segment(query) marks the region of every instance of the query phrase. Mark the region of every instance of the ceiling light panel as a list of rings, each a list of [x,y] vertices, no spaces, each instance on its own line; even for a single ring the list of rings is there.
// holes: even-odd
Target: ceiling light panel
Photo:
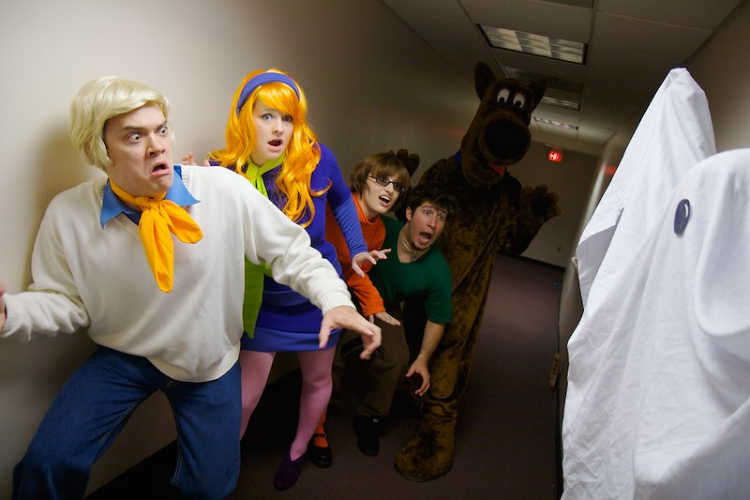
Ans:
[[[584,64],[587,44],[558,38],[552,38],[542,35],[479,24],[479,26],[492,47],[505,49],[535,55],[541,56],[578,64]]]
[[[571,124],[557,120],[542,117],[534,116],[532,118],[534,122],[545,125],[554,126],[576,131],[579,129],[578,125]]]
[[[577,111],[580,111],[580,102],[570,99],[548,96],[544,96],[541,101],[544,104],[546,104],[560,107]]]

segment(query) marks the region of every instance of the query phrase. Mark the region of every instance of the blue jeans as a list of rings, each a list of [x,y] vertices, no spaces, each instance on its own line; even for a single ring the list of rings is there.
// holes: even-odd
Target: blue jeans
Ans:
[[[179,382],[171,379],[156,369],[146,358],[130,355],[100,346],[88,361],[84,363],[62,387],[44,418],[23,459],[13,470],[13,499],[83,499],[91,467],[117,436],[136,407],[156,390],[163,390],[173,410],[177,431],[177,465],[170,482],[187,498],[220,499],[234,490],[239,473],[240,451],[238,439],[241,415],[241,383],[239,363],[218,379],[202,383]]]

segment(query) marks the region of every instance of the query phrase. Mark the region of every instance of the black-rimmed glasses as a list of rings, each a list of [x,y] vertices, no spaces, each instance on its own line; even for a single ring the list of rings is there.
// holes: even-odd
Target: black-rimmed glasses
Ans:
[[[394,191],[395,191],[400,193],[404,191],[406,187],[402,182],[390,180],[387,176],[383,175],[374,176],[374,175],[367,176],[372,179],[379,185],[383,187],[387,187],[387,186],[392,183]]]

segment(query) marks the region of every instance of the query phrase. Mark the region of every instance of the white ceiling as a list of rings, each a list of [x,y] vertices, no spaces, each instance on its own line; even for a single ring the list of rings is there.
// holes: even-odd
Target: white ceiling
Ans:
[[[446,61],[471,80],[475,63],[481,60],[491,65],[497,74],[513,75],[514,68],[528,74],[541,76],[548,80],[548,96],[568,97],[580,89],[581,111],[575,111],[541,103],[534,115],[577,125],[578,131],[531,122],[534,140],[570,149],[597,154],[614,132],[632,130],[670,68],[683,65],[706,41],[725,18],[745,0],[398,0],[383,0],[416,34],[422,38]],[[581,42],[588,44],[586,63],[582,65],[490,47],[476,25],[480,24],[523,31]]]

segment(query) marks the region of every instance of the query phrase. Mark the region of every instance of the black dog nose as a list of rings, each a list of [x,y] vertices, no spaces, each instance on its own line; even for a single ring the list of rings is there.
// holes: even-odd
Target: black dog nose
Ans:
[[[529,146],[530,140],[530,135],[527,129],[521,126],[516,122],[510,119],[499,118],[494,120],[487,124],[484,133],[484,140],[485,146],[490,154],[498,160],[505,159],[514,159],[525,154]]]

